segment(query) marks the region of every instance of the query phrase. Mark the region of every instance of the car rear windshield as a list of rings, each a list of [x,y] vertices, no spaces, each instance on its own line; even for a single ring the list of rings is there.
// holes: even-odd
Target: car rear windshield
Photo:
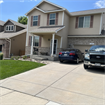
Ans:
[[[105,52],[105,45],[101,45],[99,46],[92,46],[90,49],[90,51],[101,51]]]

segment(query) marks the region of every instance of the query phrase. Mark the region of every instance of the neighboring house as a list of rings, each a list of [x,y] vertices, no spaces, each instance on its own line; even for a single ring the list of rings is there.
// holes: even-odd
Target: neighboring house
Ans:
[[[43,55],[45,54],[53,57],[58,56],[59,52],[63,49],[68,48],[77,48],[81,50],[83,52],[86,50],[84,49],[88,49],[93,45],[101,45],[105,44],[105,8],[99,9],[90,10],[74,12],[70,12],[66,9],[62,7],[52,3],[46,0],[44,0],[37,5],[31,10],[27,13],[26,14],[28,17],[27,33],[26,42],[26,54],[30,54],[33,55],[35,48],[38,48],[38,53],[39,55]],[[39,36],[39,42],[34,39],[36,35]]]
[[[0,31],[0,52],[3,52],[4,56],[4,58],[7,58],[11,56],[11,55],[15,56],[24,55],[25,53],[26,36],[27,26],[14,21],[9,19],[7,22],[4,22],[0,21],[0,25],[2,24],[3,29],[1,33]]]
[[[0,32],[4,31],[4,26],[3,26],[5,22],[0,20]]]

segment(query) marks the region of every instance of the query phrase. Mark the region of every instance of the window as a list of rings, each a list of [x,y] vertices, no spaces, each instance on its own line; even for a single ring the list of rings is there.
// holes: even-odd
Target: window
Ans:
[[[49,18],[50,23],[48,24],[53,25],[55,25],[56,15],[55,13],[51,14],[50,15],[50,20]]]
[[[33,26],[38,26],[38,16],[33,16]]]
[[[12,25],[7,25],[6,27],[6,31],[13,31],[14,30],[14,26]]]
[[[81,28],[86,28],[90,27],[90,16],[86,16],[82,17],[79,17],[79,23],[78,27]]]
[[[34,36],[33,42],[33,46],[39,46],[39,36]]]

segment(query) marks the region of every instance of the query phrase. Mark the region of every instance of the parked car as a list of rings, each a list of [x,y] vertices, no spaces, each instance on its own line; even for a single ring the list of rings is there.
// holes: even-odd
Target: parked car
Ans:
[[[84,59],[84,54],[83,56],[84,52],[83,54],[80,50],[76,49],[68,49],[64,51],[61,51],[59,54],[59,60],[60,62],[67,61],[75,61],[78,65],[79,61],[83,61]]]
[[[104,67],[105,69],[105,45],[98,45],[96,46],[92,46],[88,52],[88,50],[84,51],[86,52],[84,59],[84,68],[87,69],[90,67],[88,66],[102,67]]]

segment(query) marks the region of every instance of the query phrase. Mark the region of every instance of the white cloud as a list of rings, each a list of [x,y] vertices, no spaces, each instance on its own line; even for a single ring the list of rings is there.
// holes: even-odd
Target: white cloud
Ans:
[[[20,0],[20,2],[24,2],[24,0]]]
[[[3,0],[0,0],[0,4],[4,2]]]
[[[105,8],[105,0],[99,0],[95,3],[95,7],[100,8]]]

